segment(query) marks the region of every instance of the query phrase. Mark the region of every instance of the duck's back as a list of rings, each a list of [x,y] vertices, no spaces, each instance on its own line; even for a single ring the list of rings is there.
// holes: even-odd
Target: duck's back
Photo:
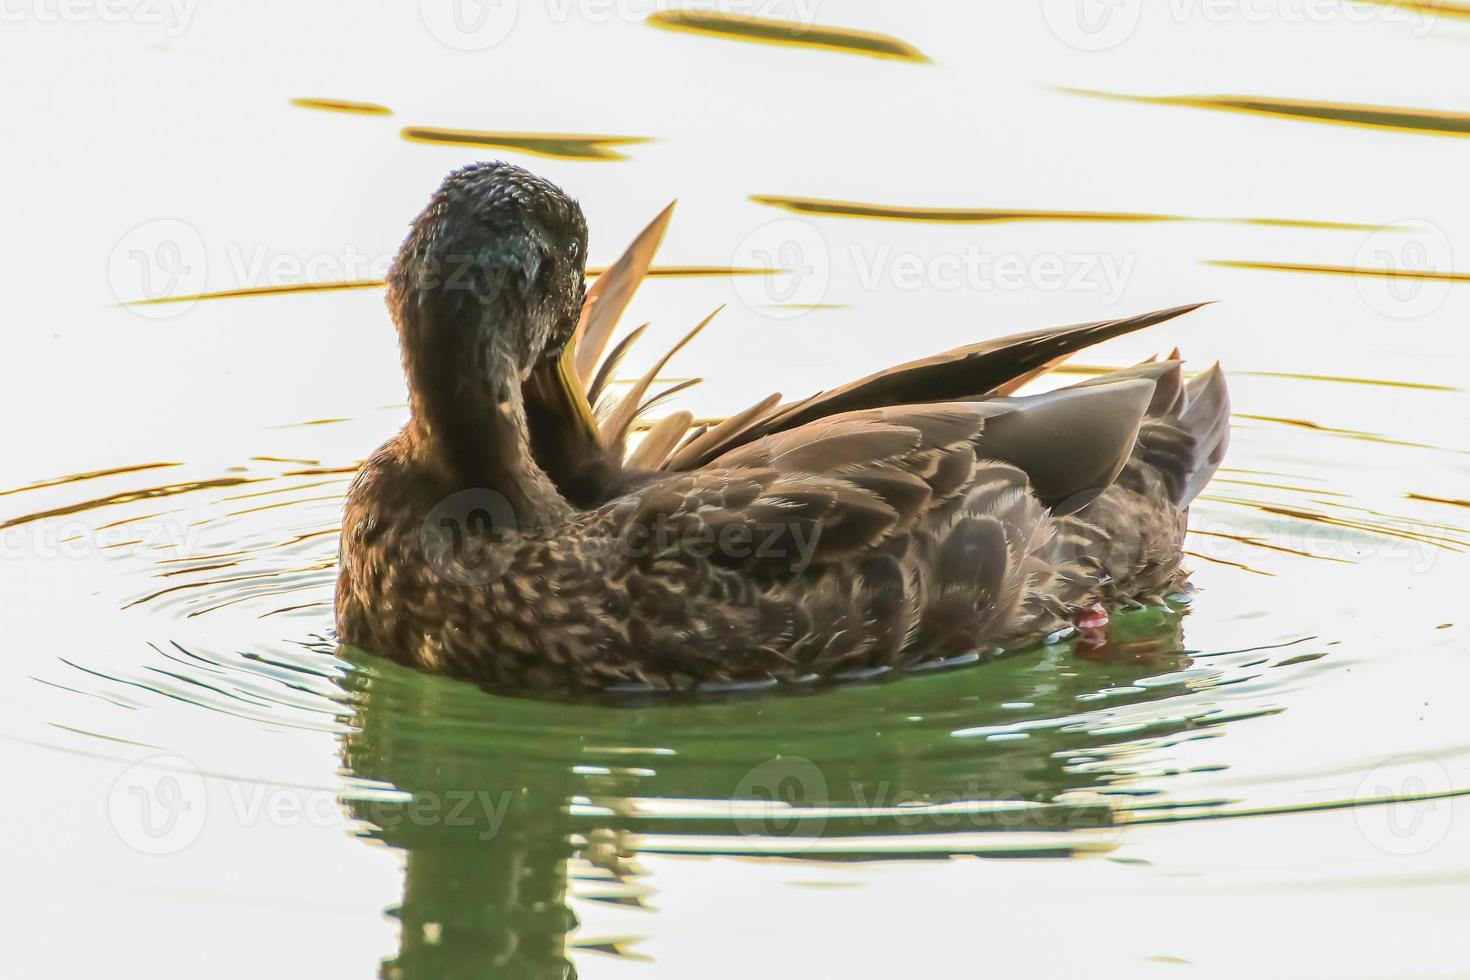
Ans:
[[[691,472],[657,474],[619,498],[546,527],[504,536],[463,527],[470,539],[456,545],[474,567],[468,575],[421,533],[438,502],[422,480],[405,477],[403,458],[385,447],[365,468],[349,500],[337,614],[343,638],[416,666],[512,687],[567,689],[633,684],[673,687],[832,676],[915,664],[1051,632],[1090,603],[1153,597],[1177,588],[1185,509],[1223,454],[1227,405],[1218,373],[1183,386],[1177,363],[1167,362],[1038,398],[893,407],[834,415],[748,442]]]

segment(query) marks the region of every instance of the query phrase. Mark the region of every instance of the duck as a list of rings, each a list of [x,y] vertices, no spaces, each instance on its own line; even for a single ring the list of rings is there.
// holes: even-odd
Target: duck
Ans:
[[[609,380],[637,330],[603,358],[615,324],[663,231],[658,222],[588,288],[586,222],[580,206],[558,186],[514,164],[488,161],[450,172],[411,225],[388,274],[386,302],[397,330],[410,401],[407,423],[361,465],[345,499],[334,610],[340,641],[418,669],[505,690],[553,695],[611,691],[689,692],[839,682],[963,663],[1074,631],[1105,629],[1107,610],[1159,603],[1190,588],[1182,551],[1190,504],[1221,465],[1229,440],[1229,396],[1219,364],[1186,379],[1178,352],[1035,395],[1018,392],[1082,348],[1188,314],[1203,303],[986,340],[894,367],[793,402],[773,394],[722,421],[696,425],[685,411],[644,422],[661,397],[647,394],[672,352],[614,401]]]

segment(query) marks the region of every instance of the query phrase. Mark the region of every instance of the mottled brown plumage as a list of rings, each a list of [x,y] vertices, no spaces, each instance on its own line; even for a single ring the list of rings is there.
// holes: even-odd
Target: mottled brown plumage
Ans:
[[[1015,388],[1083,346],[1168,319],[1190,308],[992,340],[894,369],[815,397],[783,405],[775,395],[717,427],[685,434],[688,416],[658,423],[625,462],[627,435],[646,407],[655,369],[595,425],[586,395],[609,376],[597,367],[618,316],[656,248],[668,212],[582,300],[585,231],[579,209],[555,187],[511,165],[490,163],[452,173],[413,226],[389,277],[389,302],[399,328],[412,397],[411,422],[366,462],[347,499],[336,610],[341,639],[421,668],[512,688],[558,691],[628,686],[671,689],[844,677],[917,666],[1047,635],[1091,604],[1148,601],[1181,587],[1180,549],[1188,503],[1218,465],[1228,435],[1228,401],[1218,369],[1184,384],[1178,360],[1152,362],[1036,397],[1010,397]]]

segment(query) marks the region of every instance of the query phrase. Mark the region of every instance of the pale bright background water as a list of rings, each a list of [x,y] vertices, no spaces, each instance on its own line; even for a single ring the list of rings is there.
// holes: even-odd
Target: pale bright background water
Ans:
[[[1469,645],[1465,638],[1470,284],[1453,279],[1470,244],[1470,142],[1460,136],[1093,98],[1071,89],[1156,97],[1222,94],[1464,112],[1467,11],[1356,4],[1189,5],[1097,7],[819,1],[761,12],[898,36],[932,59],[926,64],[653,29],[639,4],[514,4],[498,44],[462,52],[436,6],[337,3],[131,8],[131,20],[58,22],[44,2],[8,6],[0,30],[5,372],[6,453],[0,467],[0,714],[0,922],[24,975],[411,976],[856,976],[982,970],[1002,975],[1429,977],[1470,975],[1462,924],[1470,877]],[[1179,344],[1194,367],[1224,361],[1238,412],[1231,458],[1194,513],[1197,597],[1183,619],[1155,612],[1123,620],[1114,647],[1084,658],[1065,644],[946,674],[814,694],[677,707],[561,705],[511,700],[333,651],[330,610],[339,504],[352,468],[404,418],[395,340],[377,289],[297,293],[127,308],[147,296],[374,277],[447,169],[494,155],[531,165],[578,195],[590,219],[593,263],[606,263],[672,197],[681,200],[660,265],[786,267],[783,276],[662,278],[644,285],[626,322],[653,322],[630,374],[720,302],[730,306],[672,369],[708,379],[681,403],[702,415],[729,412],[774,389],[792,396],[984,336],[1213,298],[1219,304],[1079,358],[1119,365]],[[1279,222],[1069,220],[924,223],[791,214],[751,194],[916,207],[1134,213]],[[563,159],[400,139],[402,126],[649,137],[616,162]],[[393,115],[344,114],[291,105],[296,97],[377,102]],[[1218,266],[1220,261],[1339,267],[1348,274]],[[1013,271],[956,281],[971,254]],[[774,793],[797,809],[756,812],[737,802]],[[1116,18],[1079,33],[1074,11]],[[1383,269],[1432,271],[1436,278],[1381,278]]]

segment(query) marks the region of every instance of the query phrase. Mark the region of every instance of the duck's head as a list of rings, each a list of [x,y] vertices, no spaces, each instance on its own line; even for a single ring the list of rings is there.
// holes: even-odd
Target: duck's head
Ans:
[[[496,162],[471,164],[450,174],[414,221],[388,276],[388,303],[398,325],[411,384],[462,384],[471,377],[499,387],[517,384],[534,364],[566,343],[577,323],[585,292],[586,224],[580,207],[557,186],[515,165]]]

